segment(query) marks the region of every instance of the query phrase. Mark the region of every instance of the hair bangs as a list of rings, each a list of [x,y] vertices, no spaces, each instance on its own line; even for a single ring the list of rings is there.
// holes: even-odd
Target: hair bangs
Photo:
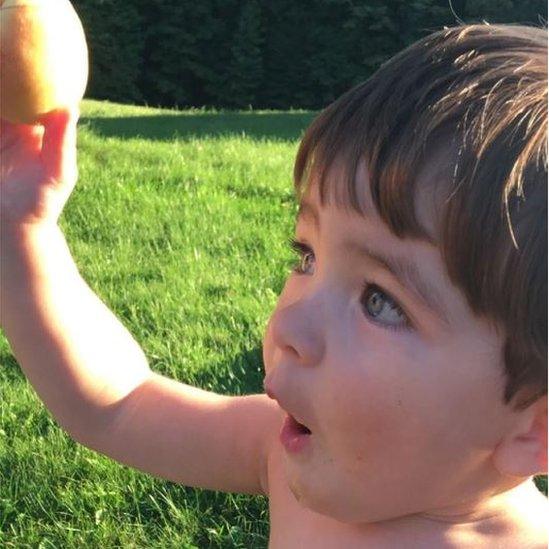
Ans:
[[[382,219],[398,237],[408,236],[432,240],[431,236],[418,222],[414,206],[414,198],[417,174],[423,160],[423,146],[408,146],[414,128],[412,123],[388,123],[393,108],[390,101],[382,108],[368,100],[368,88],[373,88],[373,83],[369,81],[348,92],[322,112],[307,129],[298,150],[294,167],[294,184],[299,202],[312,186],[317,185],[321,204],[333,201],[339,207],[364,215],[368,213],[369,198]],[[358,175],[360,164],[363,163],[370,185],[364,186]],[[364,197],[365,187],[369,189],[370,197]],[[377,94],[370,99],[377,100]]]

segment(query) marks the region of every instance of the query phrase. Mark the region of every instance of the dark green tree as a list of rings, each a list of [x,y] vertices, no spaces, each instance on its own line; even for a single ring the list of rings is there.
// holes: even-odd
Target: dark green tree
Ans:
[[[229,106],[244,107],[256,103],[256,94],[263,82],[263,70],[262,47],[264,40],[261,16],[261,8],[257,0],[249,0],[242,6],[235,33],[232,38],[231,59],[226,76],[227,80],[224,90]]]
[[[546,23],[547,19],[547,2],[538,0],[501,0],[497,2],[493,0],[463,0],[461,8],[466,23],[478,23],[484,21],[491,23],[513,23],[540,24],[541,20],[540,15]]]
[[[164,106],[205,106],[237,108],[299,108],[320,109],[351,87],[366,79],[387,59],[416,40],[441,28],[460,23],[519,23],[547,26],[547,5],[545,0],[366,0],[231,0],[138,0],[122,3],[111,0],[73,0],[84,25],[90,49],[91,65],[87,96],[123,102],[139,102]]]
[[[74,0],[73,5],[81,20],[84,27],[89,50],[90,68],[87,96],[121,102],[140,102],[147,98],[142,94],[138,81],[142,71],[143,55],[143,27],[146,23],[137,8],[130,3],[113,0]]]

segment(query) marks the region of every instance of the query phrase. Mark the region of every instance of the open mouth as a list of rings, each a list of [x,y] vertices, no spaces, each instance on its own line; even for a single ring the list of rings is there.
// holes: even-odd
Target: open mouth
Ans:
[[[307,448],[311,448],[312,434],[311,430],[306,426],[298,421],[291,415],[287,414],[279,435],[279,438],[286,451],[292,454],[304,453]]]
[[[302,424],[297,421],[293,416],[289,415],[289,417],[291,421],[291,426],[294,431],[298,434],[311,434],[311,432],[309,428]]]

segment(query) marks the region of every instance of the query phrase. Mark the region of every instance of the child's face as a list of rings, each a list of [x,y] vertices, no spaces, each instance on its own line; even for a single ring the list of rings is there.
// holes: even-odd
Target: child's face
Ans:
[[[501,402],[503,391],[502,339],[487,322],[474,317],[461,292],[449,282],[438,248],[421,241],[399,240],[379,218],[366,191],[363,198],[369,206],[365,217],[329,204],[320,208],[316,187],[312,186],[303,202],[296,229],[296,239],[304,250],[299,271],[290,275],[265,333],[264,352],[267,386],[282,407],[313,431],[302,453],[284,453],[288,486],[303,506],[345,522],[371,522],[417,513],[435,516],[463,513],[467,508],[464,504],[487,494],[499,477],[491,462],[491,454],[514,421],[512,412]],[[367,174],[363,167],[358,175],[367,190]]]

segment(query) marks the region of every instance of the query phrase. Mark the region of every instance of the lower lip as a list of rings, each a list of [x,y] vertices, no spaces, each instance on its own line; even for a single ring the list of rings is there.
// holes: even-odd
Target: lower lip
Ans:
[[[310,443],[311,434],[302,433],[297,427],[292,419],[287,414],[279,436],[281,442],[287,452],[295,454],[303,452]]]

